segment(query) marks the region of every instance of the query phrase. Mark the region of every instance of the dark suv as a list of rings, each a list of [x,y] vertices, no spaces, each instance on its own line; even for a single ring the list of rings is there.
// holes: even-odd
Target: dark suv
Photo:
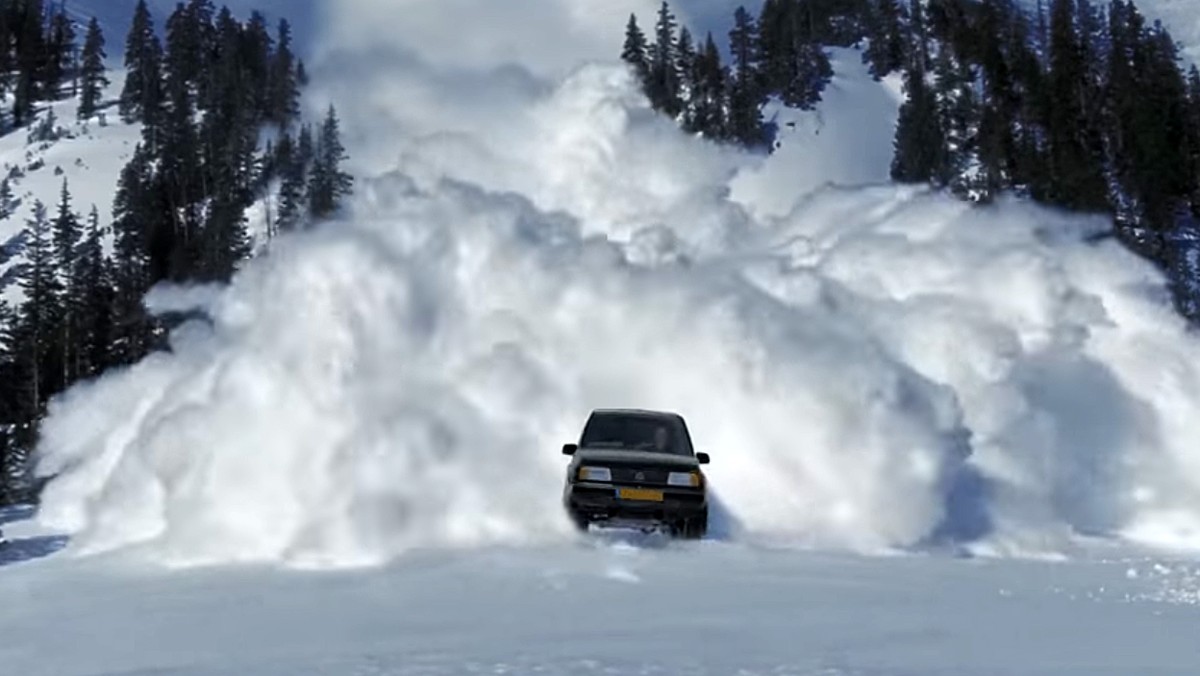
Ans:
[[[708,454],[695,452],[684,419],[675,413],[640,410],[595,410],[587,421],[578,444],[566,444],[562,453],[574,457],[568,468],[562,503],[578,529],[587,530],[590,524],[665,527],[674,535],[689,538],[702,538],[707,530],[708,515],[707,480],[700,467],[709,462]]]

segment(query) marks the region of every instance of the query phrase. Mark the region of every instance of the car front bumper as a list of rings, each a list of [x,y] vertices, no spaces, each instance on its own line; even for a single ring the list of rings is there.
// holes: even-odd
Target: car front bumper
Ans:
[[[616,484],[580,482],[568,485],[564,492],[564,506],[578,518],[591,522],[618,520],[646,521],[672,523],[707,514],[707,502],[705,490],[701,488],[627,486]],[[620,496],[621,488],[646,489],[662,492],[662,500],[628,499]]]

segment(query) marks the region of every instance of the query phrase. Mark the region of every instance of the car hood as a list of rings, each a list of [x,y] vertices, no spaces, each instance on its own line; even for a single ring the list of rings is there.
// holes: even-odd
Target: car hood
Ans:
[[[594,449],[582,448],[576,452],[575,457],[582,463],[594,463],[608,465],[634,465],[643,467],[653,466],[686,470],[699,468],[699,461],[694,457],[641,451],[605,449]]]

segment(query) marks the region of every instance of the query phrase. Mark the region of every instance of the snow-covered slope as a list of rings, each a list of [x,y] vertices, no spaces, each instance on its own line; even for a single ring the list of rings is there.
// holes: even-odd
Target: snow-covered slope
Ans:
[[[140,139],[140,125],[127,125],[121,121],[114,105],[124,79],[123,70],[109,72],[110,86],[104,91],[101,111],[88,120],[77,120],[78,99],[72,99],[43,103],[37,120],[31,127],[0,137],[0,169],[9,179],[14,196],[19,202],[13,214],[0,221],[0,243],[9,241],[23,229],[31,216],[34,203],[39,199],[46,207],[48,217],[53,218],[59,203],[64,180],[68,183],[72,199],[72,208],[86,218],[93,205],[98,209],[102,226],[109,226],[112,218],[111,209],[119,174]],[[56,130],[52,139],[31,141],[31,133],[52,119]],[[4,291],[8,298],[15,299],[19,291],[11,286]],[[0,264],[0,275],[6,268]]]
[[[141,126],[122,124],[115,105],[124,80],[124,72],[121,66],[124,42],[137,0],[72,0],[65,5],[70,14],[82,25],[94,16],[100,21],[106,40],[110,85],[104,93],[104,108],[90,120],[76,120],[78,101],[72,98],[42,104],[38,119],[30,128],[0,137],[0,169],[6,177],[14,169],[20,172],[10,181],[20,205],[10,217],[0,220],[0,246],[10,242],[25,226],[35,199],[45,202],[51,217],[56,210],[64,178],[69,182],[75,210],[86,216],[93,204],[98,208],[103,227],[111,222],[111,210],[120,170],[129,159],[140,137]],[[295,49],[305,54],[311,49],[316,5],[312,0],[237,0],[225,3],[243,20],[254,9],[264,12],[273,25],[277,17],[285,16],[294,23]],[[21,295],[14,285],[4,282],[11,279],[11,266],[18,260],[0,263],[0,292],[11,301],[17,301]],[[29,132],[53,114],[58,132],[53,140],[31,142]],[[161,26],[176,4],[173,0],[153,0],[149,7]],[[260,210],[256,207],[248,214],[251,230],[258,232],[263,226]]]

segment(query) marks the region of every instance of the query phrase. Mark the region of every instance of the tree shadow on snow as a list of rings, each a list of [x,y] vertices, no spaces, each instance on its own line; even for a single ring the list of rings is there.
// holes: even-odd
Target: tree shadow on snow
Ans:
[[[0,529],[0,567],[26,562],[47,557],[65,548],[69,540],[66,535],[44,536],[37,536],[25,538],[7,538]],[[36,512],[36,507],[31,505],[17,505],[0,508],[0,526],[32,519]]]
[[[68,536],[39,536],[30,538],[7,540],[0,542],[0,567],[17,564],[47,557],[65,548],[69,540]]]
[[[30,519],[34,516],[36,509],[33,505],[16,505],[0,508],[0,526],[7,524]]]

